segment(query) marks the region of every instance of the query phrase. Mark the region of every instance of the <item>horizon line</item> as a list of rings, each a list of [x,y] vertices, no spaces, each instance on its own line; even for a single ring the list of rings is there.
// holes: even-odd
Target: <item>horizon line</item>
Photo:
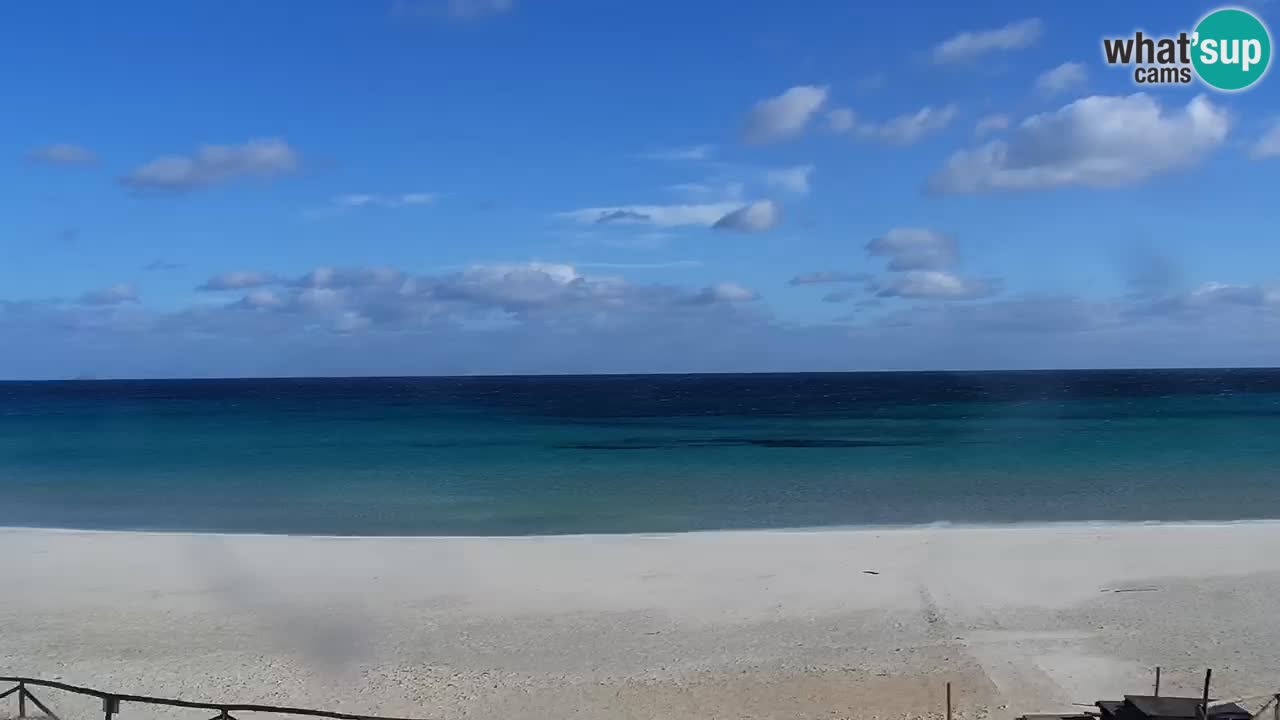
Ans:
[[[611,372],[576,372],[389,375],[370,374],[334,375],[263,375],[151,376],[114,376],[100,377],[86,376],[66,378],[0,378],[0,384],[35,383],[153,382],[276,380],[377,380],[438,379],[443,380],[476,379],[590,378],[595,377],[687,377],[691,376],[708,377],[798,375],[948,374],[1128,372],[1251,371],[1278,371],[1280,367],[1275,365],[1243,365],[1239,366],[1151,366],[1147,367],[1115,366],[1041,368],[996,368],[962,369],[958,368],[918,369],[816,370]]]

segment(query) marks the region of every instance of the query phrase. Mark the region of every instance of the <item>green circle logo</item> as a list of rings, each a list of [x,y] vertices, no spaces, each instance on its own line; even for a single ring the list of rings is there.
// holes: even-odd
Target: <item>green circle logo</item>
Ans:
[[[1236,8],[1221,8],[1206,15],[1196,26],[1193,37],[1192,61],[1198,75],[1206,84],[1223,91],[1236,91],[1245,89],[1260,80],[1267,70],[1271,54],[1271,40],[1268,30],[1259,18],[1247,11]]]

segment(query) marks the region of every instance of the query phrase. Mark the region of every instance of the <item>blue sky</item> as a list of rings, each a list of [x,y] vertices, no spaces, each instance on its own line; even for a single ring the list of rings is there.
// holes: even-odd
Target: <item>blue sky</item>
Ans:
[[[0,250],[0,377],[814,370],[1275,364],[1280,352],[1280,271],[1274,184],[1280,164],[1277,79],[1268,77],[1244,93],[1223,94],[1201,85],[1137,87],[1128,70],[1102,64],[1101,37],[1186,30],[1216,4],[1203,2],[914,4],[535,0],[355,0],[278,3],[45,2],[5,7],[0,50],[6,73],[0,177],[9,199]],[[1266,20],[1276,4],[1249,5]]]

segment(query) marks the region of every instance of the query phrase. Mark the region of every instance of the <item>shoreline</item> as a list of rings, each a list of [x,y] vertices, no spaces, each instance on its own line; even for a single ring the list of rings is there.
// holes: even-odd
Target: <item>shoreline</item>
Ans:
[[[1272,518],[1244,518],[1233,520],[1110,520],[1032,521],[999,523],[965,523],[941,522],[911,524],[831,525],[791,527],[702,529],[675,531],[596,533],[548,533],[513,535],[415,535],[311,534],[307,533],[115,529],[6,525],[0,525],[0,534],[29,532],[70,535],[138,535],[143,536],[257,538],[296,538],[338,540],[479,540],[502,541],[525,540],[645,538],[650,539],[710,535],[811,535],[829,533],[903,533],[941,531],[1060,530],[1116,529],[1150,527],[1221,528],[1247,526],[1280,526],[1280,517]]]

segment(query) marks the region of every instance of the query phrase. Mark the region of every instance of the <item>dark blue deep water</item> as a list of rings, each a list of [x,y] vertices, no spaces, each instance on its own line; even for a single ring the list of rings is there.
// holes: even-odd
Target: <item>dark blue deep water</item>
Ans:
[[[1219,520],[1280,517],[1280,371],[1276,370],[1190,370],[950,373],[904,373],[140,381],[0,383],[0,526],[377,535],[632,532],[831,525],[1129,520]]]

